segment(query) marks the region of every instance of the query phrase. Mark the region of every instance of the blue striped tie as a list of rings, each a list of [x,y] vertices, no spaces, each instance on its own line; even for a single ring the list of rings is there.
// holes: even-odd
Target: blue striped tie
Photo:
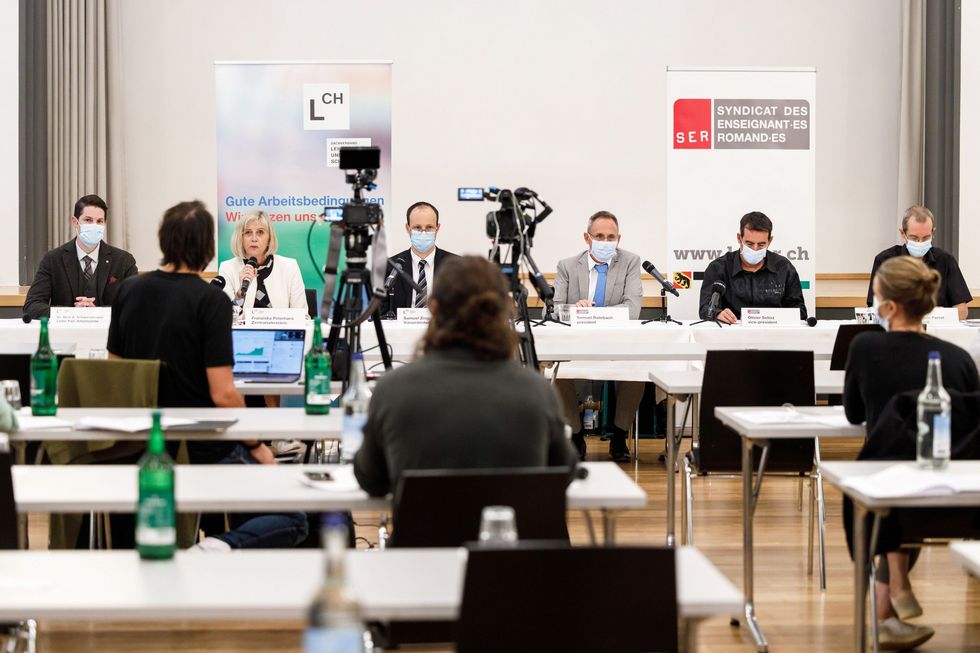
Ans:
[[[605,305],[606,283],[608,264],[599,264],[594,267],[597,273],[596,287],[593,302],[596,307],[602,307]]]

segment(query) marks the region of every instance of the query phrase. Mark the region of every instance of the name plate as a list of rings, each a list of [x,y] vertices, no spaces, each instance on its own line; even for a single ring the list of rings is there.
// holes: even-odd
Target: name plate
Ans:
[[[955,307],[937,307],[923,318],[923,323],[930,326],[935,325],[939,326],[954,325],[959,325],[960,321],[958,311]]]
[[[50,311],[49,326],[57,328],[73,327],[96,328],[108,328],[111,317],[111,307],[51,307]]]
[[[743,308],[741,312],[741,323],[745,326],[800,326],[800,312],[798,308]]]
[[[572,307],[570,310],[570,322],[571,326],[614,326],[626,324],[629,320],[629,309],[626,307]]]
[[[304,326],[308,318],[307,311],[301,308],[254,308],[246,312],[244,322],[245,326],[260,327],[279,327]]]
[[[397,308],[397,320],[398,324],[407,326],[411,325],[418,326],[427,326],[431,319],[431,314],[427,308]]]

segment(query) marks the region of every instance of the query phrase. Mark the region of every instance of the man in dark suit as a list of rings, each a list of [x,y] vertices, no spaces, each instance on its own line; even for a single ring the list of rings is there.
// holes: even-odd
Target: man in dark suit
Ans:
[[[120,281],[137,273],[136,261],[131,254],[121,249],[112,247],[104,242],[107,206],[98,195],[86,195],[75,203],[71,223],[77,234],[76,238],[46,253],[40,263],[32,285],[27,294],[23,309],[25,314],[35,319],[49,315],[51,306],[86,307],[111,305]]]
[[[406,230],[411,240],[411,248],[389,258],[386,271],[386,279],[392,268],[392,262],[396,260],[404,272],[411,274],[414,281],[425,292],[419,293],[401,276],[397,277],[391,290],[386,298],[386,305],[382,313],[390,311],[394,313],[399,308],[426,308],[431,283],[439,266],[448,258],[457,255],[436,247],[435,242],[440,227],[438,210],[429,202],[416,202],[409,207],[406,213]]]

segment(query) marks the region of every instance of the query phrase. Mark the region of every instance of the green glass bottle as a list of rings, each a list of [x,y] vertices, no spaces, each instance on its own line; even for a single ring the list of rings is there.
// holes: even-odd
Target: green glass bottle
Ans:
[[[58,367],[57,358],[50,345],[48,326],[48,318],[42,316],[38,349],[31,357],[31,402],[32,414],[36,416],[51,416],[57,413],[57,381]]]
[[[312,346],[305,358],[305,409],[307,414],[328,414],[330,409],[330,398],[331,364],[329,355],[324,349],[320,318],[316,317],[314,321]]]
[[[137,511],[135,540],[137,551],[142,559],[168,559],[173,557],[176,545],[176,517],[174,493],[175,479],[174,462],[165,449],[164,435],[161,426],[161,418],[159,410],[152,413],[153,422],[147,450],[139,462],[139,501]]]

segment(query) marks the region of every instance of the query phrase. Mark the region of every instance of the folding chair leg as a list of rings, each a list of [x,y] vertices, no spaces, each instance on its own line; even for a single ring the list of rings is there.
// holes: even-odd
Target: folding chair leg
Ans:
[[[826,511],[825,498],[823,490],[822,475],[818,470],[816,473],[815,485],[817,493],[817,508],[818,528],[817,532],[818,538],[818,557],[820,580],[820,587],[821,591],[825,591],[827,586],[826,573],[826,558],[825,535]]]
[[[808,537],[807,560],[807,575],[812,576],[813,572],[814,536],[816,495],[815,490],[814,479],[811,475],[809,482],[808,521]]]
[[[869,584],[870,622],[871,649],[874,653],[878,653],[879,649],[878,635],[877,598],[876,568],[873,551],[869,551],[869,556],[872,561],[870,565]]]
[[[683,472],[682,477],[684,481],[685,490],[684,505],[686,506],[685,513],[685,522],[684,526],[686,534],[686,544],[690,546],[694,546],[693,511],[693,474],[689,459],[685,456],[683,458]]]
[[[804,484],[804,480],[803,475],[799,477],[797,497],[798,501],[798,511],[801,512],[803,511],[803,502]]]

